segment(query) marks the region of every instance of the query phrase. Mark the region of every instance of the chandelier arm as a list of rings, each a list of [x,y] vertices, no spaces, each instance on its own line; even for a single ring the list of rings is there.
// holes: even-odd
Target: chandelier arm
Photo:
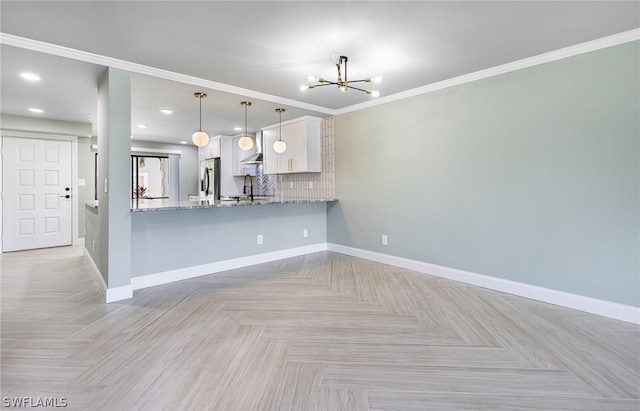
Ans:
[[[367,79],[362,79],[360,80],[350,80],[349,83],[353,83],[366,82],[371,82],[366,80]]]
[[[313,88],[315,88],[323,86],[332,85],[337,85],[338,83],[327,81],[325,80],[323,83],[319,84],[312,85],[315,87]]]
[[[356,87],[350,86],[350,85],[346,87],[348,88],[358,90],[363,92],[368,93],[367,90]]]

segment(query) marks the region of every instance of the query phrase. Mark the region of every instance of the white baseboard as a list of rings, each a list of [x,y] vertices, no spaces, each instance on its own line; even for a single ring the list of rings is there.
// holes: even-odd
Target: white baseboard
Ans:
[[[133,292],[131,285],[127,285],[119,287],[108,288],[97,266],[90,253],[84,248],[84,256],[100,287],[106,303],[109,303],[126,299],[132,298]]]
[[[140,289],[187,279],[220,272],[254,265],[308,254],[327,250],[327,243],[320,243],[311,245],[244,257],[243,257],[212,263],[172,270],[131,278],[131,285],[133,290]]]
[[[105,282],[97,266],[90,253],[84,248],[84,257],[86,261],[90,267],[93,274],[99,286],[102,293],[106,301],[106,293],[107,287]]]
[[[480,274],[404,258],[336,244],[328,243],[327,250],[419,272],[499,291],[589,313],[640,325],[640,308],[555,290]]]
[[[133,289],[131,285],[125,285],[123,286],[115,287],[106,289],[106,303],[109,303],[129,299],[133,297]]]

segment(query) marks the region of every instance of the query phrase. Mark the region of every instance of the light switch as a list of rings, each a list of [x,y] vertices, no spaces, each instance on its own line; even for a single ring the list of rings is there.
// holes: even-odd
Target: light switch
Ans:
[[[80,187],[85,186],[86,184],[86,183],[85,179],[77,179],[77,186]]]

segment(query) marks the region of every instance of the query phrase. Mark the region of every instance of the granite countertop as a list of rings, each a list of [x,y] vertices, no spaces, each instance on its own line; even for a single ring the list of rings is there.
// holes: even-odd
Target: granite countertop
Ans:
[[[322,199],[316,198],[294,197],[256,197],[253,201],[245,199],[235,200],[210,200],[188,201],[171,202],[168,200],[132,200],[131,208],[131,212],[154,211],[183,210],[193,209],[212,208],[234,207],[239,206],[253,206],[277,204],[291,204],[304,203],[327,202],[339,201],[334,198],[328,198]]]

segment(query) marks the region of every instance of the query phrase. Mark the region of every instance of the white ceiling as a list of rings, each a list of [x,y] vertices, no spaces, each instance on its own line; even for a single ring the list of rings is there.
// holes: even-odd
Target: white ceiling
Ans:
[[[297,89],[310,72],[334,80],[337,73],[330,57],[335,51],[349,57],[349,79],[382,74],[385,81],[377,87],[382,98],[447,79],[640,27],[640,2],[591,1],[473,2],[446,1],[376,2],[350,1],[327,2],[217,1],[112,1],[32,2],[3,0],[0,4],[2,37],[1,56],[2,114],[33,116],[26,108],[37,106],[46,111],[40,117],[95,123],[96,81],[107,65],[138,67],[137,73],[166,73],[161,78],[132,74],[132,133],[135,138],[169,142],[185,141],[198,127],[198,102],[192,93],[203,90],[210,96],[203,101],[203,129],[211,135],[239,133],[232,128],[244,125],[244,112],[240,102],[248,99],[254,103],[249,110],[249,132],[277,122],[276,107],[284,107],[283,121],[306,114],[325,115],[372,99],[359,91],[340,92],[332,86],[301,92]],[[37,72],[43,79],[37,84],[26,83],[17,76],[24,71]],[[162,115],[158,109],[167,107],[175,110],[172,115]],[[135,125],[144,123],[148,128],[141,130]]]

